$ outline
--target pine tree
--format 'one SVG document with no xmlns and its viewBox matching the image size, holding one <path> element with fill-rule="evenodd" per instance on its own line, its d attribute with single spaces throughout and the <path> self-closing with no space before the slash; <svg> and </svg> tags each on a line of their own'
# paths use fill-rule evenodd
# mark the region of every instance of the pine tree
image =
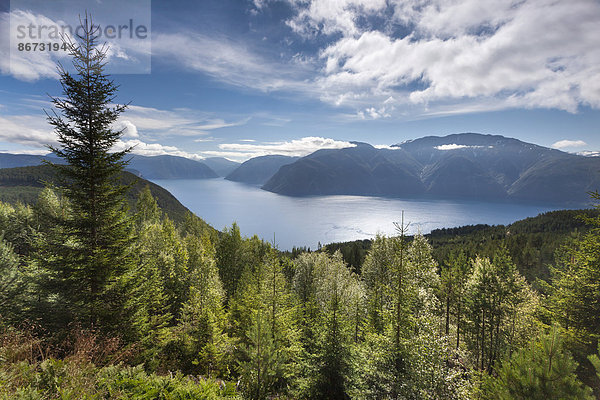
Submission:
<svg viewBox="0 0 600 400">
<path fill-rule="evenodd" d="M 246 393 L 250 398 L 260 398 L 267 393 L 284 393 L 294 387 L 295 371 L 300 347 L 298 341 L 296 311 L 282 270 L 282 266 L 272 249 L 263 262 L 252 269 L 247 269 L 243 275 L 232 303 L 230 316 L 234 319 L 236 335 L 241 340 L 240 370 Z"/>
<path fill-rule="evenodd" d="M 575 372 L 577 364 L 565 349 L 558 328 L 554 327 L 551 333 L 533 341 L 527 346 L 514 353 L 510 359 L 504 362 L 498 372 L 498 377 L 491 381 L 489 397 L 495 399 L 526 400 L 544 400 L 593 399 L 592 391 L 578 380 Z"/>
<path fill-rule="evenodd" d="M 98 29 L 86 15 L 82 23 L 82 33 L 73 41 L 68 37 L 64 37 L 76 72 L 72 73 L 59 64 L 59 71 L 63 97 L 51 97 L 55 110 L 48 114 L 48 121 L 53 126 L 58 138 L 59 147 L 49 146 L 50 150 L 66 161 L 66 165 L 51 164 L 57 172 L 61 188 L 71 205 L 72 215 L 64 222 L 71 241 L 53 267 L 62 271 L 62 276 L 68 276 L 72 283 L 59 294 L 65 301 L 71 303 L 77 311 L 76 317 L 81 323 L 97 325 L 113 330 L 123 318 L 121 311 L 124 298 L 120 284 L 121 279 L 131 264 L 128 250 L 131 242 L 131 224 L 126 212 L 125 193 L 128 188 L 119 182 L 119 176 L 126 163 L 124 157 L 128 151 L 111 152 L 123 132 L 114 130 L 110 127 L 125 109 L 127 105 L 113 105 L 118 87 L 104 72 L 107 48 L 98 46 Z"/>
<path fill-rule="evenodd" d="M 589 352 L 595 351 L 600 337 L 600 217 L 585 219 L 593 228 L 582 237 L 575 240 L 558 255 L 558 265 L 551 269 L 552 275 L 552 282 L 549 288 L 550 296 L 546 304 L 554 319 L 571 332 L 581 341 L 589 345 Z M 593 197 L 596 201 L 600 200 L 600 196 L 596 193 Z"/>
</svg>

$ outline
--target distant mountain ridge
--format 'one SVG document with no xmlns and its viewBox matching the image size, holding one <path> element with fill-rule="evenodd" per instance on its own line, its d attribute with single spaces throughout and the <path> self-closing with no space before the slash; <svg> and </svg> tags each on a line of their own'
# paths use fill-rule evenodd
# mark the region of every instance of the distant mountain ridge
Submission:
<svg viewBox="0 0 600 400">
<path fill-rule="evenodd" d="M 397 144 L 388 149 L 377 149 L 367 143 L 354 142 L 355 147 L 331 150 L 320 150 L 283 167 L 266 182 L 262 189 L 281 194 L 296 196 L 337 194 L 379 196 L 512 201 L 553 203 L 564 205 L 584 204 L 590 200 L 587 192 L 600 189 L 600 158 L 580 156 L 498 135 L 487 135 L 475 133 L 462 133 L 442 137 L 430 136 Z"/>
<path fill-rule="evenodd" d="M 124 157 L 131 160 L 125 169 L 133 173 L 146 179 L 209 179 L 218 177 L 219 175 L 204 163 L 186 158 L 182 157 L 168 155 L 150 156 L 144 156 L 135 154 L 131 154 Z M 27 155 L 4 153 L 0 153 L 0 168 L 11 168 L 41 165 L 44 159 L 56 163 L 61 163 L 62 159 L 58 158 L 51 154 L 43 156 L 39 155 Z"/>
<path fill-rule="evenodd" d="M 214 171 L 221 177 L 225 177 L 241 165 L 239 162 L 235 162 L 222 157 L 210 157 L 203 160 L 202 162 L 209 167 Z"/>
<path fill-rule="evenodd" d="M 225 179 L 232 181 L 250 184 L 263 184 L 268 180 L 283 166 L 295 162 L 299 158 L 280 155 L 268 155 L 266 156 L 261 156 L 249 159 L 240 165 L 233 171 L 227 175 Z"/>
<path fill-rule="evenodd" d="M 167 155 L 152 156 L 130 155 L 131 159 L 126 169 L 139 171 L 144 179 L 206 179 L 217 178 L 218 174 L 205 164 L 201 162 L 182 157 Z"/>
</svg>

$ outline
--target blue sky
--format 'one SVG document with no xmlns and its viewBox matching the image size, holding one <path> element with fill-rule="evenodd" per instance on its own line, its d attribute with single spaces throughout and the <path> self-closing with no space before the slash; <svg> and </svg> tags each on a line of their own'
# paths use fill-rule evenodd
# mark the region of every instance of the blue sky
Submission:
<svg viewBox="0 0 600 400">
<path fill-rule="evenodd" d="M 135 145 L 134 152 L 147 155 L 170 154 L 196 158 L 223 156 L 240 161 L 257 155 L 272 154 L 303 155 L 323 147 L 346 147 L 349 141 L 361 141 L 384 146 L 424 136 L 469 132 L 499 134 L 571 152 L 600 151 L 600 3 L 595 0 L 314 0 L 249 0 L 155 1 L 144 0 L 125 2 L 92 0 L 76 2 L 80 11 L 67 1 L 12 0 L 0 2 L 0 151 L 39 153 L 55 139 L 42 110 L 51 108 L 47 94 L 61 95 L 52 55 L 16 52 L 10 41 L 16 20 L 39 24 L 43 21 L 73 20 L 86 8 L 100 21 L 130 17 L 151 19 L 151 49 L 132 42 L 111 43 L 110 65 L 123 67 L 112 75 L 120 87 L 118 101 L 132 104 L 116 126 L 125 129 L 121 147 Z M 128 4 L 115 13 L 115 4 Z"/>
</svg>

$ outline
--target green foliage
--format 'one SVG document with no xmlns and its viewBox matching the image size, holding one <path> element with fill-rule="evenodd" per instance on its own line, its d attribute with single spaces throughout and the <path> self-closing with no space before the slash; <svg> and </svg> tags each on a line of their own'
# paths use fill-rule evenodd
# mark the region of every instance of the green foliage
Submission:
<svg viewBox="0 0 600 400">
<path fill-rule="evenodd" d="M 423 236 L 417 235 L 409 244 L 402 236 L 395 238 L 377 237 L 365 261 L 363 274 L 367 295 L 367 305 L 369 317 L 364 341 L 359 346 L 360 383 L 355 398 L 425 398 L 440 399 L 465 398 L 471 389 L 460 369 L 448 363 L 449 345 L 446 338 L 439 333 L 439 301 L 436 295 L 440 282 L 436 272 L 437 264 L 432 257 L 432 249 Z"/>
<path fill-rule="evenodd" d="M 207 376 L 227 377 L 233 365 L 233 344 L 226 332 L 227 322 L 223 304 L 225 297 L 212 252 L 214 252 L 208 239 L 201 240 L 193 236 L 186 236 L 185 241 L 189 256 L 190 293 L 189 298 L 184 304 L 179 322 L 173 331 L 173 338 L 182 348 L 175 353 L 178 357 L 176 365 L 185 372 L 195 372 Z"/>
<path fill-rule="evenodd" d="M 235 222 L 230 228 L 225 230 L 222 235 L 217 245 L 217 264 L 221 280 L 228 298 L 232 298 L 235 294 L 241 279 L 242 275 L 246 269 L 252 270 L 262 263 L 270 248 L 270 246 L 255 236 L 249 239 L 242 239 L 239 228 Z"/>
<path fill-rule="evenodd" d="M 245 271 L 235 296 L 231 303 L 230 317 L 234 335 L 238 338 L 242 350 L 238 357 L 244 393 L 253 398 L 263 398 L 268 394 L 289 392 L 294 385 L 293 380 L 296 374 L 295 367 L 300 349 L 298 339 L 296 308 L 283 273 L 283 267 L 272 250 L 261 263 Z"/>
<path fill-rule="evenodd" d="M 154 374 L 148 374 L 140 367 L 127 367 L 119 365 L 98 368 L 91 364 L 52 359 L 48 359 L 42 362 L 30 364 L 26 362 L 20 362 L 0 371 L 0 399 L 65 399 L 97 399 L 104 398 L 128 400 L 162 399 L 185 400 L 199 399 L 214 400 L 239 397 L 233 384 L 221 381 L 185 376 L 179 373 L 171 376 L 161 376 Z"/>
<path fill-rule="evenodd" d="M 58 249 L 55 262 L 44 265 L 61 277 L 68 277 L 73 285 L 67 288 L 63 285 L 57 285 L 57 295 L 70 306 L 76 320 L 91 326 L 96 325 L 108 330 L 117 330 L 126 320 L 122 312 L 125 293 L 122 286 L 122 278 L 131 267 L 130 245 L 133 239 L 124 197 L 127 187 L 119 183 L 118 177 L 126 163 L 123 158 L 128 151 L 115 152 L 111 151 L 123 132 L 110 129 L 112 125 L 124 110 L 126 106 L 112 105 L 118 87 L 104 72 L 106 49 L 96 47 L 97 29 L 85 18 L 79 42 L 66 42 L 76 74 L 72 74 L 59 65 L 59 74 L 64 96 L 51 98 L 55 109 L 52 114 L 48 114 L 48 120 L 55 130 L 60 147 L 48 147 L 59 157 L 65 160 L 67 164 L 50 164 L 55 170 L 63 193 L 69 201 L 71 212 L 63 219 L 58 220 L 64 227 L 70 243 Z"/>
<path fill-rule="evenodd" d="M 466 341 L 468 346 L 475 358 L 474 365 L 482 370 L 491 370 L 495 362 L 507 351 L 511 351 L 513 347 L 517 347 L 535 328 L 535 321 L 533 317 L 539 302 L 537 296 L 519 273 L 505 250 L 500 250 L 492 260 L 479 257 L 472 261 L 472 273 L 466 284 Z"/>
<path fill-rule="evenodd" d="M 553 319 L 572 332 L 582 342 L 591 343 L 600 339 L 600 216 L 588 221 L 594 224 L 590 232 L 581 237 L 572 241 L 559 252 L 557 265 L 552 270 L 552 284 L 546 289 L 550 292 L 547 305 Z"/>
<path fill-rule="evenodd" d="M 575 373 L 577 365 L 565 348 L 558 328 L 554 327 L 550 333 L 537 338 L 504 361 L 499 369 L 497 378 L 489 378 L 487 397 L 491 399 L 522 400 L 581 399 L 593 399 L 591 389 L 582 385 Z"/>
<path fill-rule="evenodd" d="M 301 336 L 305 347 L 303 356 L 305 372 L 309 377 L 304 384 L 305 396 L 312 398 L 347 398 L 355 383 L 355 370 L 353 362 L 354 347 L 362 333 L 362 322 L 364 318 L 364 293 L 357 276 L 345 265 L 339 252 L 332 257 L 323 253 L 303 254 L 296 261 L 295 275 L 293 281 L 293 289 L 300 301 L 302 311 Z"/>
<path fill-rule="evenodd" d="M 13 246 L 5 241 L 0 234 L 0 320 L 14 321 L 18 321 L 24 311 L 24 304 L 23 293 L 26 283 L 26 277 L 18 255 L 14 251 Z"/>
</svg>

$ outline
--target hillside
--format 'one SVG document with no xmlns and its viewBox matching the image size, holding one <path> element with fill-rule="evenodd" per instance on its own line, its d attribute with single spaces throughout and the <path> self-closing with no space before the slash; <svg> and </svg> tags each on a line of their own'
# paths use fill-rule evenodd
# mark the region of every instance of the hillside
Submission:
<svg viewBox="0 0 600 400">
<path fill-rule="evenodd" d="M 232 181 L 250 184 L 263 184 L 283 166 L 294 162 L 299 158 L 279 155 L 269 155 L 252 158 L 243 163 L 233 171 L 227 175 L 225 179 Z"/>
<path fill-rule="evenodd" d="M 50 166 L 41 166 L 21 167 L 4 169 L 0 169 L 0 201 L 13 203 L 18 201 L 27 204 L 35 204 L 40 191 L 44 188 L 44 182 L 53 183 L 55 180 L 54 172 Z M 185 220 L 187 214 L 191 212 L 176 199 L 173 195 L 163 188 L 142 178 L 137 177 L 131 173 L 126 171 L 122 173 L 122 182 L 127 185 L 133 183 L 133 185 L 127 193 L 127 199 L 131 207 L 134 206 L 139 194 L 144 187 L 149 186 L 151 192 L 161 209 L 173 220 L 177 222 L 181 222 Z M 203 222 L 210 230 L 214 229 L 204 222 Z"/>
<path fill-rule="evenodd" d="M 600 188 L 600 158 L 579 156 L 501 136 L 466 133 L 440 137 L 430 136 L 398 144 L 388 149 L 377 149 L 365 143 L 353 143 L 354 147 L 332 150 L 320 150 L 282 168 L 267 181 L 262 189 L 277 193 L 295 196 L 335 194 L 404 197 L 418 197 L 444 199 L 499 200 L 570 206 L 588 204 L 588 192 Z"/>
<path fill-rule="evenodd" d="M 536 216 L 517 221 L 509 225 L 496 225 L 492 226 L 483 224 L 458 227 L 437 229 L 425 235 L 433 249 L 433 255 L 438 263 L 443 266 L 452 252 L 463 251 L 468 258 L 473 258 L 478 255 L 492 257 L 495 250 L 504 245 L 522 274 L 532 283 L 537 286 L 536 280 L 540 279 L 545 280 L 549 278 L 549 266 L 554 263 L 555 252 L 572 237 L 589 229 L 588 225 L 579 216 L 584 215 L 588 217 L 600 215 L 600 210 L 590 209 L 583 210 L 562 210 L 543 213 Z M 333 243 L 324 246 L 323 250 L 331 254 L 340 249 L 346 262 L 353 267 L 356 271 L 360 271 L 366 255 L 373 241 L 366 239 L 349 242 Z M 408 236 L 406 240 L 411 241 L 412 237 Z"/>
</svg>

